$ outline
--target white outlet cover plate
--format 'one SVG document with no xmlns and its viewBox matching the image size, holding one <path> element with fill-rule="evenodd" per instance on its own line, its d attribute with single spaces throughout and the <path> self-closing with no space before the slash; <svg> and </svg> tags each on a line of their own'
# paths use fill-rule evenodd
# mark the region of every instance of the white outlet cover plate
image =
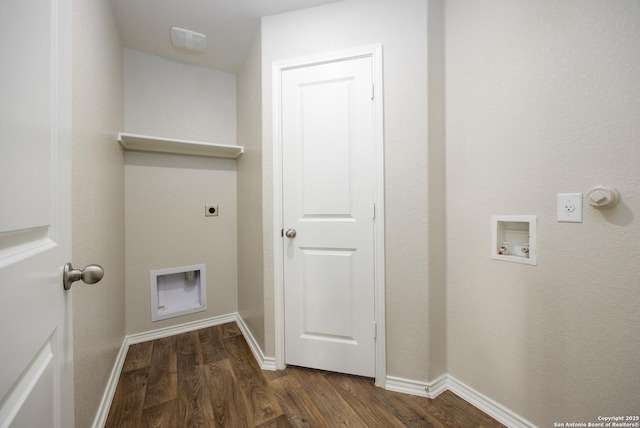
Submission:
<svg viewBox="0 0 640 428">
<path fill-rule="evenodd" d="M 582 223 L 582 193 L 559 193 L 557 196 L 557 222 L 575 222 Z"/>
</svg>

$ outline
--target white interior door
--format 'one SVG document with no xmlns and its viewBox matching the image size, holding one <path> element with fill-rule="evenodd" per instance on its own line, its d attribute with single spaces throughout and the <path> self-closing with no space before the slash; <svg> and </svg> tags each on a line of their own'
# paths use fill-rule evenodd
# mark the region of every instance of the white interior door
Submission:
<svg viewBox="0 0 640 428">
<path fill-rule="evenodd" d="M 71 0 L 1 0 L 0 5 L 0 38 L 3 42 L 0 87 L 0 232 L 0 407 L 0 427 L 73 427 L 73 392 L 70 295 L 62 289 L 62 267 L 70 259 L 71 75 Z"/>
<path fill-rule="evenodd" d="M 289 237 L 284 237 L 284 252 L 285 362 L 289 364 L 373 377 L 375 373 L 375 359 L 374 215 L 375 151 L 373 122 L 372 57 L 364 57 L 284 70 L 282 81 L 283 226 Z"/>
</svg>

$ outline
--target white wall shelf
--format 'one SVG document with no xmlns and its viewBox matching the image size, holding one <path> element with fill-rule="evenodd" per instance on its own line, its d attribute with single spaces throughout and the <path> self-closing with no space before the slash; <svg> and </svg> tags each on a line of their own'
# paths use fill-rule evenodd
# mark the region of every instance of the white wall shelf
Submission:
<svg viewBox="0 0 640 428">
<path fill-rule="evenodd" d="M 126 150 L 157 152 L 203 156 L 220 158 L 237 159 L 244 151 L 243 146 L 217 144 L 213 143 L 165 138 L 127 133 L 118 133 L 118 140 L 121 146 Z"/>
</svg>

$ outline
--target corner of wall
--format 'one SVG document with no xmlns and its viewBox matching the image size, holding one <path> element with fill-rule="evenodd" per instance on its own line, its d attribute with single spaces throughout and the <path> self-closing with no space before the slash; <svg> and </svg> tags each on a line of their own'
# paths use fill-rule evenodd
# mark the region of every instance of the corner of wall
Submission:
<svg viewBox="0 0 640 428">
<path fill-rule="evenodd" d="M 245 326 L 261 350 L 265 350 L 266 343 L 265 334 L 265 321 L 263 256 L 262 157 L 262 111 L 261 98 L 261 31 L 257 30 L 249 52 L 238 75 L 237 86 L 237 102 L 238 144 L 245 147 L 245 153 L 238 159 L 237 180 L 238 208 L 238 311 Z"/>
<path fill-rule="evenodd" d="M 444 0 L 429 0 L 427 11 L 427 43 L 428 69 L 427 73 L 428 111 L 428 195 L 429 217 L 428 233 L 429 239 L 429 325 L 429 379 L 435 379 L 446 372 L 446 290 L 445 261 L 446 247 L 445 224 L 446 189 L 445 184 L 445 150 L 444 113 L 445 105 L 444 84 Z"/>
</svg>

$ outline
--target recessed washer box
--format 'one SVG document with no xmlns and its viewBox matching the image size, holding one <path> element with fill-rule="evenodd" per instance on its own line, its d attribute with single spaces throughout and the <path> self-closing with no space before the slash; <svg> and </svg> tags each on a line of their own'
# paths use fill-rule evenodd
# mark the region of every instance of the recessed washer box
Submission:
<svg viewBox="0 0 640 428">
<path fill-rule="evenodd" d="M 204 264 L 189 266 L 155 270 L 150 271 L 151 301 L 151 312 L 152 322 L 207 310 L 206 295 L 206 273 Z"/>
<path fill-rule="evenodd" d="M 492 215 L 492 235 L 491 258 L 497 260 L 513 262 L 533 265 L 537 265 L 536 226 L 538 218 L 534 215 Z"/>
</svg>

